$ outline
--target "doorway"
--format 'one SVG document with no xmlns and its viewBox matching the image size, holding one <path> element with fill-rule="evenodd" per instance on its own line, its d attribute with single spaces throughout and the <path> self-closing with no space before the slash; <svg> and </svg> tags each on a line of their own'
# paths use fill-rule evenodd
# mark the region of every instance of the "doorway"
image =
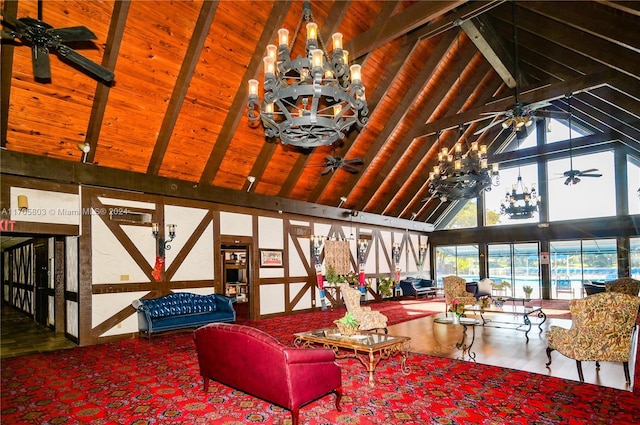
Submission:
<svg viewBox="0 0 640 425">
<path fill-rule="evenodd" d="M 223 276 L 222 288 L 223 294 L 236 300 L 234 307 L 238 319 L 250 319 L 251 292 L 250 283 L 251 283 L 249 250 L 246 245 L 222 245 L 221 249 L 223 270 Z"/>
</svg>

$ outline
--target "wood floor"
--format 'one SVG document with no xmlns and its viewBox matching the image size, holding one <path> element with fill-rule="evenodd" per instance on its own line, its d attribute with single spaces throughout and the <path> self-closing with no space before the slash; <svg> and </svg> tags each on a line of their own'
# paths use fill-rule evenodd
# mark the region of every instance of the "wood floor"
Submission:
<svg viewBox="0 0 640 425">
<path fill-rule="evenodd" d="M 462 360 L 526 371 L 570 380 L 579 381 L 575 361 L 568 359 L 556 352 L 552 353 L 552 365 L 547 369 L 546 342 L 535 323 L 528 335 L 530 340 L 527 344 L 523 331 L 513 329 L 476 326 L 468 328 L 465 342 L 469 344 L 475 330 L 475 338 L 470 350 L 475 359 L 466 354 Z M 56 334 L 49 329 L 39 325 L 31 318 L 9 306 L 2 305 L 1 339 L 1 358 L 5 358 L 50 351 L 72 348 L 78 346 L 60 334 Z M 430 355 L 461 359 L 462 351 L 454 346 L 462 340 L 462 326 L 435 323 L 434 318 L 443 317 L 445 313 L 439 313 L 435 315 L 403 322 L 389 327 L 389 334 L 411 336 L 411 351 Z M 633 390 L 625 382 L 622 363 L 602 362 L 600 372 L 595 371 L 595 362 L 583 362 L 585 382 L 624 390 Z M 570 328 L 570 320 L 548 318 L 541 328 L 546 331 L 551 324 Z M 634 353 L 629 365 L 632 377 L 635 370 L 637 335 L 636 331 L 632 352 Z M 444 304 L 434 302 L 428 309 L 435 311 L 444 311 Z"/>
<path fill-rule="evenodd" d="M 546 341 L 543 333 L 552 325 L 569 328 L 572 322 L 566 319 L 548 318 L 542 325 L 543 332 L 541 334 L 536 323 L 537 318 L 532 318 L 532 326 L 527 344 L 524 331 L 515 329 L 515 327 L 506 325 L 502 328 L 475 326 L 468 326 L 465 342 L 469 344 L 475 331 L 475 338 L 470 350 L 475 359 L 466 354 L 462 359 L 462 351 L 455 346 L 462 341 L 463 325 L 440 324 L 433 321 L 437 318 L 445 316 L 445 312 L 389 326 L 389 334 L 411 336 L 411 351 L 431 355 L 458 359 L 531 372 L 570 380 L 579 381 L 578 374 L 575 361 L 567 358 L 556 352 L 552 352 L 552 364 L 547 369 Z M 626 385 L 622 363 L 601 362 L 600 370 L 596 371 L 595 362 L 583 362 L 582 366 L 584 374 L 585 383 L 593 384 L 631 391 L 632 385 Z M 629 367 L 633 385 L 637 346 L 637 328 L 636 326 L 632 351 L 633 355 Z M 501 316 L 494 319 L 505 320 Z M 441 311 L 445 311 L 443 305 Z"/>
</svg>

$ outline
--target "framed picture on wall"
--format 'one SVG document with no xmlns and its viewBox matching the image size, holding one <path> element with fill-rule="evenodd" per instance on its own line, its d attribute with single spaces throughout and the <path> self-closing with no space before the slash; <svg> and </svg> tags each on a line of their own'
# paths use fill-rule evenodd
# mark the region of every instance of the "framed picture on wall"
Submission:
<svg viewBox="0 0 640 425">
<path fill-rule="evenodd" d="M 283 267 L 283 250 L 260 250 L 260 267 Z"/>
</svg>

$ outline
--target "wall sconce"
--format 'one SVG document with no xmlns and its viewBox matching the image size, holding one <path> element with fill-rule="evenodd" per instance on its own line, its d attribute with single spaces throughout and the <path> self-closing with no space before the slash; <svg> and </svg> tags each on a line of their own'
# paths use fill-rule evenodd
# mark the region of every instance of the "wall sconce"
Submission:
<svg viewBox="0 0 640 425">
<path fill-rule="evenodd" d="M 394 244 L 393 242 L 392 253 L 393 257 L 396 264 L 399 264 L 400 260 L 400 244 L 396 242 Z"/>
<path fill-rule="evenodd" d="M 366 254 L 368 246 L 368 241 L 365 239 L 359 239 L 358 242 L 358 251 L 359 261 L 361 264 L 365 263 L 366 259 Z"/>
<path fill-rule="evenodd" d="M 158 256 L 165 258 L 165 251 L 171 249 L 170 242 L 175 238 L 176 234 L 175 230 L 176 226 L 175 224 L 168 225 L 169 233 L 169 239 L 167 240 L 160 236 L 159 231 L 159 225 L 156 223 L 152 223 L 152 236 L 156 239 L 157 243 L 157 248 Z"/>
<path fill-rule="evenodd" d="M 321 255 L 324 238 L 323 236 L 317 236 L 315 235 L 311 237 L 312 247 L 312 253 L 314 260 L 316 264 L 320 264 L 320 257 Z"/>
<path fill-rule="evenodd" d="M 420 244 L 419 247 L 419 260 L 422 265 L 424 263 L 427 250 L 427 244 Z"/>
<path fill-rule="evenodd" d="M 18 205 L 18 209 L 23 212 L 27 211 L 28 209 L 28 197 L 25 195 L 18 195 L 17 199 Z"/>
</svg>

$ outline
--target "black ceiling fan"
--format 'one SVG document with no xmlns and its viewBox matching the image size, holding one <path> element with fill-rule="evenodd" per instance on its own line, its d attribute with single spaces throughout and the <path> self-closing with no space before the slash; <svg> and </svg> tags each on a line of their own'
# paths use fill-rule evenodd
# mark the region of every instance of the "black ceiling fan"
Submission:
<svg viewBox="0 0 640 425">
<path fill-rule="evenodd" d="M 51 48 L 63 60 L 67 60 L 77 65 L 93 77 L 108 82 L 112 82 L 114 78 L 114 73 L 78 53 L 63 43 L 86 41 L 97 39 L 96 35 L 85 26 L 79 26 L 60 28 L 55 28 L 42 20 L 42 0 L 38 0 L 38 20 L 30 17 L 17 18 L 2 11 L 2 16 L 5 26 L 12 29 L 3 29 L 1 33 L 3 39 L 18 39 L 22 44 L 31 45 L 33 70 L 35 79 L 44 82 L 51 81 L 50 62 L 49 55 Z"/>
<path fill-rule="evenodd" d="M 513 24 L 513 54 L 515 89 L 515 103 L 504 111 L 490 112 L 481 114 L 493 118 L 490 124 L 473 133 L 476 135 L 482 134 L 487 130 L 497 125 L 501 125 L 505 129 L 511 129 L 516 132 L 519 139 L 525 138 L 527 134 L 526 129 L 533 123 L 535 118 L 550 118 L 567 119 L 568 115 L 567 112 L 541 109 L 553 105 L 547 101 L 543 101 L 531 103 L 525 103 L 520 101 L 520 74 L 518 64 L 518 42 L 517 37 L 516 2 L 512 2 Z"/>
<path fill-rule="evenodd" d="M 569 116 L 568 120 L 569 134 L 569 155 L 570 165 L 569 170 L 564 172 L 562 176 L 566 177 L 564 184 L 567 185 L 575 185 L 581 181 L 580 177 L 600 177 L 603 175 L 595 172 L 599 171 L 598 169 L 576 170 L 573 168 L 572 155 L 572 133 L 571 110 L 571 99 L 572 95 L 567 95 L 568 103 L 568 112 Z"/>
<path fill-rule="evenodd" d="M 323 164 L 325 168 L 323 170 L 320 174 L 324 175 L 337 170 L 341 168 L 353 174 L 358 173 L 359 169 L 354 166 L 356 165 L 363 165 L 364 163 L 363 158 L 357 158 L 345 159 L 340 157 L 336 157 L 331 155 L 326 155 L 325 160 Z"/>
</svg>

